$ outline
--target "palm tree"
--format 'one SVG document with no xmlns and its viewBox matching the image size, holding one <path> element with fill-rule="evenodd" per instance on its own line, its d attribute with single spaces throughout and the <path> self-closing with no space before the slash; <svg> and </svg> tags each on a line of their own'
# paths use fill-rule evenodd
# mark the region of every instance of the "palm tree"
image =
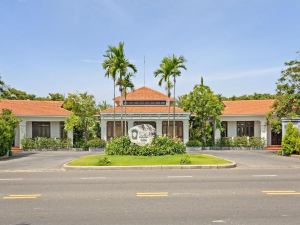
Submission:
<svg viewBox="0 0 300 225">
<path fill-rule="evenodd" d="M 114 84 L 116 80 L 121 82 L 128 71 L 129 70 L 130 70 L 134 73 L 138 72 L 137 71 L 136 67 L 134 64 L 130 63 L 128 59 L 126 57 L 124 51 L 124 42 L 120 42 L 117 46 L 109 46 L 108 50 L 107 51 L 107 55 L 111 56 L 112 68 L 112 72 L 113 71 L 115 75 Z M 121 102 L 121 131 L 123 135 L 123 102 Z M 119 84 L 119 89 L 121 96 L 121 101 L 123 101 L 122 96 L 123 98 L 123 86 Z M 115 111 L 114 109 L 114 113 L 115 115 Z"/>
<path fill-rule="evenodd" d="M 173 54 L 170 58 L 171 67 L 172 67 L 171 77 L 173 77 L 173 86 L 174 84 L 173 91 L 174 102 L 173 105 L 173 138 L 177 137 L 176 136 L 176 124 L 175 111 L 176 103 L 175 105 L 176 93 L 176 77 L 181 76 L 181 71 L 182 69 L 186 70 L 187 69 L 185 65 L 184 64 L 186 63 L 186 59 L 182 56 L 177 57 L 177 56 Z"/>
<path fill-rule="evenodd" d="M 127 73 L 123 78 L 123 79 L 118 81 L 117 83 L 118 85 L 123 87 L 123 91 L 122 95 L 124 95 L 125 101 L 125 122 L 124 120 L 125 128 L 125 135 L 127 135 L 127 92 L 129 88 L 132 92 L 134 89 L 134 85 L 131 79 L 134 75 L 133 73 Z"/>
<path fill-rule="evenodd" d="M 173 85 L 170 79 L 171 77 L 172 69 L 171 65 L 170 60 L 168 57 L 164 57 L 160 65 L 159 69 L 157 69 L 154 73 L 155 77 L 160 77 L 159 83 L 158 81 L 159 86 L 162 86 L 163 83 L 165 83 L 165 88 L 167 92 L 167 94 L 170 100 L 171 95 L 171 90 L 173 86 Z M 167 136 L 169 136 L 170 117 L 170 101 L 168 103 L 168 115 L 167 132 Z"/>
<path fill-rule="evenodd" d="M 104 57 L 105 58 L 102 64 L 103 69 L 106 71 L 105 74 L 106 77 L 114 79 L 113 80 L 113 90 L 114 94 L 113 107 L 113 137 L 115 137 L 116 132 L 115 107 L 116 106 L 115 101 L 116 93 L 115 89 L 116 85 L 116 76 L 117 74 L 114 55 L 113 55 L 112 51 L 113 47 L 111 46 L 109 46 Z"/>
</svg>

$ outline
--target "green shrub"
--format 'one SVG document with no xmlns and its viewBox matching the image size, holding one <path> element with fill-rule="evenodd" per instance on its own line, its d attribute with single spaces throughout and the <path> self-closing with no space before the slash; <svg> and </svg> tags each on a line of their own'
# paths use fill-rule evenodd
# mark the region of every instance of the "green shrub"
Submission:
<svg viewBox="0 0 300 225">
<path fill-rule="evenodd" d="M 22 140 L 22 146 L 23 150 L 31 150 L 35 149 L 39 150 L 48 149 L 56 150 L 59 149 L 63 149 L 72 147 L 72 144 L 70 139 L 65 139 L 47 138 L 43 138 L 39 137 L 34 139 L 28 138 Z"/>
<path fill-rule="evenodd" d="M 182 141 L 178 139 L 173 140 L 167 137 L 156 136 L 153 140 L 151 144 L 143 146 L 139 146 L 135 144 L 131 143 L 131 142 L 127 136 L 123 137 L 119 137 L 115 138 L 107 143 L 106 147 L 105 152 L 108 155 L 129 155 L 152 156 L 165 155 L 176 154 L 180 154 L 185 153 L 185 147 Z"/>
<path fill-rule="evenodd" d="M 102 157 L 104 158 L 100 158 L 98 162 L 98 166 L 108 166 L 112 164 L 110 160 L 109 161 L 108 157 Z"/>
<path fill-rule="evenodd" d="M 10 110 L 4 109 L 0 113 L 0 157 L 6 155 L 11 149 L 13 143 L 14 137 L 14 129 L 17 125 L 19 122 L 19 120 L 14 116 Z"/>
<path fill-rule="evenodd" d="M 180 164 L 183 165 L 187 165 L 191 164 L 191 160 L 189 155 L 185 154 L 180 160 Z"/>
<path fill-rule="evenodd" d="M 241 137 L 231 137 L 221 138 L 217 140 L 216 141 L 216 146 L 221 147 L 246 147 L 261 148 L 264 146 L 265 142 L 264 138 L 256 137 L 248 137 L 245 136 Z"/>
<path fill-rule="evenodd" d="M 265 146 L 265 139 L 263 138 L 254 137 L 250 137 L 249 140 L 249 147 L 261 147 L 261 148 Z"/>
<path fill-rule="evenodd" d="M 248 137 L 244 136 L 242 137 L 234 137 L 233 141 L 234 143 L 232 144 L 236 147 L 246 147 L 250 146 L 248 144 Z"/>
<path fill-rule="evenodd" d="M 233 139 L 231 138 L 225 137 L 227 138 L 221 138 L 216 140 L 215 145 L 219 147 L 233 147 L 234 145 Z"/>
<path fill-rule="evenodd" d="M 292 123 L 288 123 L 286 130 L 286 132 L 283 138 L 282 145 L 282 155 L 290 155 L 297 151 L 296 149 L 300 146 L 298 144 L 300 136 L 299 131 L 298 129 L 294 127 Z"/>
<path fill-rule="evenodd" d="M 187 147 L 198 147 L 202 146 L 201 142 L 198 140 L 189 140 L 186 144 Z"/>
<path fill-rule="evenodd" d="M 105 148 L 106 144 L 107 143 L 103 140 L 99 138 L 96 138 L 89 140 L 87 144 L 88 147 L 97 148 Z"/>
</svg>

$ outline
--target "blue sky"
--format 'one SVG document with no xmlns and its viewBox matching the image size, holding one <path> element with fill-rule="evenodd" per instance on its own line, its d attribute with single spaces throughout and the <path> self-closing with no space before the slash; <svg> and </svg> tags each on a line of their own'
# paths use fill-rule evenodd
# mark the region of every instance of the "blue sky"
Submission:
<svg viewBox="0 0 300 225">
<path fill-rule="evenodd" d="M 216 92 L 226 96 L 248 94 L 255 92 L 274 93 L 275 83 L 283 67 L 284 62 L 297 57 L 296 53 L 300 48 L 300 0 L 157 0 L 20 0 L 0 0 L 0 72 L 3 79 L 12 86 L 44 97 L 50 92 L 58 92 L 65 93 L 86 91 L 96 96 L 97 100 L 110 100 L 112 96 L 112 81 L 104 77 L 104 72 L 101 67 L 102 56 L 109 45 L 114 45 L 121 41 L 125 41 L 126 55 L 131 61 L 136 64 L 139 70 L 134 79 L 136 87 L 143 86 L 143 57 L 146 56 L 146 85 L 161 90 L 157 85 L 157 81 L 153 76 L 153 71 L 158 67 L 162 57 L 173 54 L 184 55 L 187 60 L 188 69 L 178 80 L 178 95 L 183 94 L 191 90 L 195 84 L 199 83 L 202 75 L 207 84 Z"/>
</svg>

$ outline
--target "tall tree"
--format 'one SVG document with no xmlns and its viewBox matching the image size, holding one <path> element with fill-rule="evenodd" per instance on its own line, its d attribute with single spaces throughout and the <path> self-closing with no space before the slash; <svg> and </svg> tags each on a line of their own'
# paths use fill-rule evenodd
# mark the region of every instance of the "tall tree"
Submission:
<svg viewBox="0 0 300 225">
<path fill-rule="evenodd" d="M 11 147 L 13 143 L 14 137 L 14 130 L 19 122 L 21 121 L 15 117 L 10 110 L 4 109 L 0 112 L 0 156 L 2 156 L 6 154 L 7 152 L 11 150 Z"/>
<path fill-rule="evenodd" d="M 163 86 L 161 85 L 165 84 L 165 88 L 167 92 L 167 94 L 170 100 L 171 94 L 171 89 L 173 88 L 173 84 L 171 80 L 172 68 L 172 66 L 168 57 L 164 57 L 158 69 L 154 72 L 154 76 L 157 77 L 159 77 L 159 83 L 158 81 L 159 86 Z M 169 132 L 170 122 L 170 106 L 171 102 L 169 99 L 168 106 L 168 114 L 167 131 L 167 135 L 170 136 Z"/>
<path fill-rule="evenodd" d="M 95 100 L 94 101 L 94 96 L 90 95 L 86 93 L 81 93 L 79 94 L 69 94 L 64 103 L 64 108 L 71 111 L 72 112 L 71 116 L 68 117 L 65 122 L 66 122 L 65 126 L 66 130 L 71 130 L 75 128 L 78 130 L 82 131 L 85 144 L 87 144 L 87 142 L 91 136 L 95 136 L 95 127 L 97 122 L 97 118 L 95 116 L 98 111 Z"/>
<path fill-rule="evenodd" d="M 109 47 L 104 57 L 108 60 L 110 66 L 106 66 L 106 64 L 102 67 L 108 71 L 107 69 L 112 68 L 112 74 L 114 74 L 114 84 L 117 80 L 119 81 L 124 80 L 123 79 L 128 71 L 129 72 L 136 73 L 137 71 L 136 66 L 133 64 L 126 58 L 124 50 L 124 44 L 125 43 L 121 42 L 116 46 L 109 46 Z M 123 123 L 122 119 L 123 115 L 123 102 L 121 104 L 122 111 L 121 109 L 121 119 L 122 135 L 123 133 Z M 123 101 L 123 88 L 124 87 L 119 85 L 119 89 L 121 96 L 121 101 Z"/>
<path fill-rule="evenodd" d="M 171 76 L 173 79 L 173 83 L 174 87 L 173 88 L 174 93 L 173 95 L 174 99 L 173 108 L 173 138 L 177 137 L 176 136 L 176 122 L 175 111 L 176 103 L 175 105 L 176 93 L 176 78 L 180 76 L 181 76 L 181 70 L 186 70 L 186 65 L 185 67 L 186 59 L 182 56 L 177 57 L 177 56 L 173 54 L 173 55 L 170 59 L 170 61 L 172 69 Z"/>
<path fill-rule="evenodd" d="M 273 110 L 268 116 L 269 122 L 272 124 L 273 130 L 279 133 L 281 130 L 281 118 L 286 117 L 291 118 L 300 116 L 300 60 L 292 60 L 285 63 L 286 68 L 281 72 L 281 75 L 277 82 L 277 86 L 276 90 L 277 92 L 277 96 L 273 106 Z"/>
<path fill-rule="evenodd" d="M 194 118 L 191 121 L 191 139 L 195 139 L 200 140 L 202 144 L 207 145 L 211 144 L 213 139 L 212 134 L 214 130 L 214 127 L 221 129 L 221 125 L 220 116 L 224 108 L 224 105 L 221 99 L 220 95 L 216 95 L 208 86 L 204 85 L 202 78 L 200 85 L 195 85 L 192 91 L 188 94 L 184 95 L 179 98 L 180 104 L 185 111 L 191 112 Z"/>
<path fill-rule="evenodd" d="M 98 104 L 98 109 L 99 107 L 100 111 L 102 111 L 112 107 L 112 106 L 105 101 L 102 101 L 102 102 Z"/>
<path fill-rule="evenodd" d="M 63 94 L 57 93 L 49 93 L 47 98 L 51 100 L 52 101 L 64 101 L 65 100 L 65 96 Z"/>
<path fill-rule="evenodd" d="M 127 135 L 127 97 L 128 89 L 132 91 L 133 89 L 134 91 L 134 85 L 132 81 L 133 73 L 128 73 L 123 77 L 122 81 L 121 79 L 116 83 L 120 86 L 122 86 L 122 97 L 123 95 L 125 99 L 124 104 L 125 102 L 125 122 L 124 120 L 125 128 L 125 135 Z"/>
<path fill-rule="evenodd" d="M 115 62 L 115 58 L 113 54 L 113 47 L 111 46 L 109 46 L 104 57 L 105 58 L 102 64 L 103 69 L 106 71 L 105 74 L 106 77 L 111 78 L 112 78 L 113 82 L 113 93 L 114 91 L 113 97 L 114 95 L 113 104 L 113 137 L 115 137 L 116 131 L 116 125 L 115 114 L 116 110 L 115 109 L 116 105 L 115 101 L 116 95 L 116 86 L 117 72 Z"/>
</svg>

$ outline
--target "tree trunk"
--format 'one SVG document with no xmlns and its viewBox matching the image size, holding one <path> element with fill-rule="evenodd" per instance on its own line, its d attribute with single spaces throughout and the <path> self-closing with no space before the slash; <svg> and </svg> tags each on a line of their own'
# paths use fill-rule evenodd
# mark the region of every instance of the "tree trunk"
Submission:
<svg viewBox="0 0 300 225">
<path fill-rule="evenodd" d="M 125 135 L 124 134 L 124 130 L 123 117 L 123 96 L 122 92 L 123 94 L 122 87 L 120 91 L 121 95 L 121 136 Z"/>
<path fill-rule="evenodd" d="M 173 109 L 173 138 L 177 137 L 176 136 L 176 123 L 175 118 L 176 120 L 175 115 L 175 108 L 176 102 L 175 104 L 176 98 L 176 94 L 175 96 L 176 92 L 176 78 L 174 75 L 174 93 L 173 98 L 174 96 Z"/>
<path fill-rule="evenodd" d="M 125 89 L 125 116 L 124 114 L 125 120 L 124 118 L 125 122 L 124 120 L 125 125 L 124 123 L 125 127 L 125 137 L 127 134 L 127 92 Z"/>
<path fill-rule="evenodd" d="M 116 87 L 115 82 L 115 78 L 114 81 L 114 98 L 113 102 L 114 100 L 113 113 L 113 139 L 115 137 L 116 131 L 116 127 L 115 114 L 116 110 L 115 109 L 115 104 L 116 106 L 115 101 L 115 85 Z"/>
<path fill-rule="evenodd" d="M 170 124 L 170 111 L 171 105 L 170 107 L 171 102 L 169 98 L 168 111 L 168 115 L 167 130 L 167 136 L 170 137 L 171 135 L 170 133 L 169 135 L 170 128 L 169 130 Z M 170 92 L 169 90 L 168 92 Z"/>
</svg>

